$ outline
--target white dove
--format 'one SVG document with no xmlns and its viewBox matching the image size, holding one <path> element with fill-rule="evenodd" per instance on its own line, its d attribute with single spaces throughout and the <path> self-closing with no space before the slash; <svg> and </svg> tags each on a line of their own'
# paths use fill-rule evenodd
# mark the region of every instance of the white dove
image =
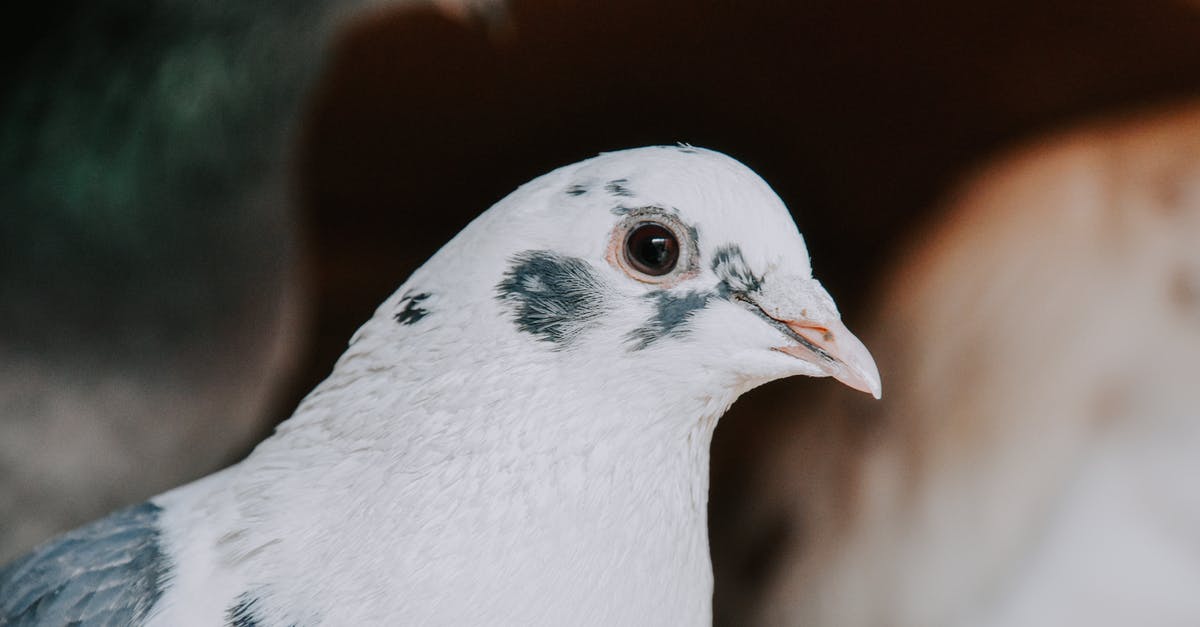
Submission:
<svg viewBox="0 0 1200 627">
<path fill-rule="evenodd" d="M 0 571 L 0 624 L 232 625 L 698 625 L 711 623 L 712 578 L 706 524 L 710 440 L 719 417 L 740 394 L 771 380 L 792 375 L 830 376 L 879 397 L 881 381 L 871 356 L 841 322 L 833 300 L 813 277 L 804 241 L 779 197 L 750 169 L 720 153 L 683 145 L 612 152 L 553 171 L 524 185 L 477 218 L 412 275 L 356 333 L 329 377 L 307 396 L 290 419 L 241 463 L 62 536 Z"/>
</svg>

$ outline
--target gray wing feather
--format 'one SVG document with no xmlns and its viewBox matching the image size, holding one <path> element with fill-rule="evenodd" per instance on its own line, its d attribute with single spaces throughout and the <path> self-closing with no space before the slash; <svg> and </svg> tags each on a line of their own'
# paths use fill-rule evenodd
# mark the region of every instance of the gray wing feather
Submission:
<svg viewBox="0 0 1200 627">
<path fill-rule="evenodd" d="M 169 564 L 161 549 L 158 519 L 161 508 L 151 503 L 144 503 L 123 510 L 52 540 L 0 570 L 0 626 L 13 627 L 32 625 L 140 625 L 161 595 L 169 576 Z"/>
</svg>

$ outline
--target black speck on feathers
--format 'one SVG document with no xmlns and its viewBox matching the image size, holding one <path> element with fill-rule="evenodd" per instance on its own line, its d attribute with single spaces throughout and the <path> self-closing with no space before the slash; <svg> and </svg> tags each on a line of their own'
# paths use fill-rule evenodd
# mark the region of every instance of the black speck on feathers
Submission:
<svg viewBox="0 0 1200 627">
<path fill-rule="evenodd" d="M 410 292 L 402 297 L 400 301 L 404 306 L 402 310 L 394 315 L 395 320 L 401 324 L 408 325 L 412 325 L 424 318 L 430 311 L 420 306 L 422 302 L 431 297 L 430 293 L 424 292 L 413 294 Z"/>
<path fill-rule="evenodd" d="M 620 197 L 631 197 L 635 194 L 627 187 L 629 181 L 623 177 L 609 181 L 605 186 L 605 190 L 612 195 Z"/>
<path fill-rule="evenodd" d="M 237 603 L 226 612 L 227 624 L 228 627 L 263 627 L 259 619 L 256 614 L 256 606 L 259 600 L 249 593 L 244 593 L 238 597 Z"/>
</svg>

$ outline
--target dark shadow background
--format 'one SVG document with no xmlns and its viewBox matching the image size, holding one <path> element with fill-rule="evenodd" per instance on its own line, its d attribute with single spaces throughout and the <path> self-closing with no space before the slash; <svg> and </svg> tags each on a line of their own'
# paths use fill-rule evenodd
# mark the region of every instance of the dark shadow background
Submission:
<svg viewBox="0 0 1200 627">
<path fill-rule="evenodd" d="M 272 421 L 285 418 L 303 394 L 326 375 L 353 331 L 408 274 L 472 218 L 523 182 L 555 167 L 605 151 L 650 144 L 685 142 L 726 152 L 758 171 L 789 205 L 808 242 L 817 275 L 837 300 L 852 329 L 892 254 L 918 235 L 938 197 L 970 168 L 1009 143 L 1098 114 L 1200 94 L 1200 5 L 1179 0 L 1044 1 L 1012 0 L 897 2 L 563 2 L 527 0 L 507 3 L 507 12 L 461 19 L 423 8 L 385 11 L 355 20 L 335 42 L 295 137 L 292 186 L 313 315 L 297 375 L 272 410 Z M 712 528 L 719 620 L 723 595 L 731 586 L 752 587 L 764 567 L 763 551 L 732 555 L 722 551 L 723 513 L 737 508 L 744 472 L 783 415 L 773 409 L 780 387 L 832 385 L 827 381 L 786 381 L 753 392 L 723 420 L 713 446 Z M 5 24 L 0 79 L 17 76 L 22 56 L 75 6 L 38 7 L 39 16 Z M 19 271 L 15 262 L 2 270 L 10 276 Z"/>
</svg>

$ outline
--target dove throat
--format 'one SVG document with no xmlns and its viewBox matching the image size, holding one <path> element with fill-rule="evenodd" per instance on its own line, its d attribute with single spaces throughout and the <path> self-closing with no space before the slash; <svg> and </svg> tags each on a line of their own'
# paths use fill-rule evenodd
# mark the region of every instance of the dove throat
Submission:
<svg viewBox="0 0 1200 627">
<path fill-rule="evenodd" d="M 735 393 L 695 394 L 718 386 L 668 386 L 638 373 L 605 372 L 605 365 L 577 369 L 561 354 L 519 361 L 504 354 L 520 347 L 499 342 L 485 358 L 457 367 L 414 369 L 402 360 L 359 362 L 349 357 L 240 468 L 240 515 L 255 543 L 226 547 L 231 559 L 244 559 L 243 569 L 337 570 L 362 583 L 374 615 L 356 614 L 356 608 L 321 601 L 310 585 L 262 591 L 263 604 L 294 609 L 285 618 L 304 618 L 303 606 L 337 608 L 321 619 L 340 624 L 371 622 L 388 615 L 449 624 L 710 624 L 712 577 L 707 538 L 709 448 L 717 419 L 735 398 Z M 301 486 L 313 497 L 304 513 L 272 504 L 272 495 Z M 289 583 L 294 577 L 263 577 Z"/>
</svg>

